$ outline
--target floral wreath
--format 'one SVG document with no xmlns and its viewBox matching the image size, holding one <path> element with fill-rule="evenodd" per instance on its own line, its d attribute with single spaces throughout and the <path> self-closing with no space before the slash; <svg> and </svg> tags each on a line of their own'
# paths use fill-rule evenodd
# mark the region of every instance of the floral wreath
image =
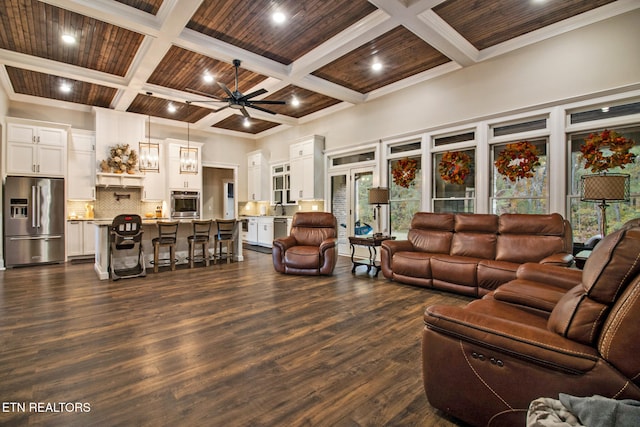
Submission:
<svg viewBox="0 0 640 427">
<path fill-rule="evenodd" d="M 110 149 L 110 157 L 107 161 L 107 165 L 112 168 L 115 173 L 122 173 L 124 172 L 133 173 L 137 165 L 138 159 L 136 151 L 130 148 L 129 144 L 118 144 Z"/>
<path fill-rule="evenodd" d="M 606 129 L 599 134 L 595 133 L 591 133 L 580 148 L 585 164 L 584 168 L 589 169 L 593 172 L 602 172 L 606 171 L 610 168 L 620 167 L 624 170 L 624 165 L 634 161 L 635 155 L 628 152 L 635 144 L 633 140 L 624 137 L 613 130 L 610 131 Z M 611 152 L 611 155 L 605 156 L 602 151 L 603 147 L 608 147 Z"/>
<path fill-rule="evenodd" d="M 459 151 L 455 151 L 453 152 L 445 152 L 442 157 L 441 161 L 439 162 L 438 169 L 440 176 L 444 181 L 454 184 L 464 184 L 464 181 L 471 172 L 470 165 L 471 167 L 471 158 L 466 153 Z"/>
<path fill-rule="evenodd" d="M 415 159 L 403 158 L 404 159 L 399 159 L 393 167 L 391 172 L 392 172 L 393 181 L 395 184 L 408 189 L 413 182 L 416 176 L 417 165 L 417 161 Z"/>
<path fill-rule="evenodd" d="M 539 155 L 538 150 L 535 145 L 527 141 L 507 144 L 505 148 L 499 154 L 494 163 L 498 171 L 504 178 L 514 182 L 522 178 L 529 178 L 534 177 L 535 167 L 540 166 Z"/>
</svg>

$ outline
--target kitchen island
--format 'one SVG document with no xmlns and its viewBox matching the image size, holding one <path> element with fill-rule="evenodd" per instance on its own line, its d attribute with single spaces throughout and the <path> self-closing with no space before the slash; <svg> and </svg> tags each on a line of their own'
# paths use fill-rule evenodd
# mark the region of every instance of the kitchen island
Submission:
<svg viewBox="0 0 640 427">
<path fill-rule="evenodd" d="M 109 273 L 108 269 L 110 240 L 109 231 L 112 221 L 111 219 L 97 219 L 93 221 L 96 228 L 96 248 L 94 269 L 100 280 L 105 280 L 109 279 Z M 155 218 L 149 219 L 143 218 L 142 227 L 143 231 L 142 244 L 144 255 L 145 264 L 148 270 L 153 268 L 151 262 L 153 259 L 153 250 L 152 239 L 158 236 L 158 229 L 156 225 L 158 221 L 168 221 L 168 218 Z M 180 224 L 178 230 L 176 249 L 176 264 L 188 264 L 188 244 L 187 237 L 193 234 L 193 228 L 191 220 L 179 220 Z M 243 261 L 242 248 L 242 244 L 240 240 L 239 221 L 234 231 L 234 261 Z M 214 250 L 214 236 L 217 229 L 214 219 L 211 230 L 211 240 L 209 252 L 211 257 Z M 135 264 L 135 258 L 132 254 L 133 263 Z"/>
</svg>

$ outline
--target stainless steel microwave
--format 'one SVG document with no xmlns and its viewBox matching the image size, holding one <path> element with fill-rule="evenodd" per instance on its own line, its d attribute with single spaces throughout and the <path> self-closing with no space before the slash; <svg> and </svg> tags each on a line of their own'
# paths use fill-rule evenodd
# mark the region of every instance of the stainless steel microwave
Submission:
<svg viewBox="0 0 640 427">
<path fill-rule="evenodd" d="M 200 215 L 200 193 L 196 191 L 171 191 L 171 219 L 178 219 L 185 218 L 190 219 L 199 219 Z"/>
</svg>

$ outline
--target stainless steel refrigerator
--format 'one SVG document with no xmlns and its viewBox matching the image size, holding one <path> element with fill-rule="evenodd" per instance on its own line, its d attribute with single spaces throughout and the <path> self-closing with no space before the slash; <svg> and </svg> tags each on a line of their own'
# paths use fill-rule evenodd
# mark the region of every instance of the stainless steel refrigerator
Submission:
<svg viewBox="0 0 640 427">
<path fill-rule="evenodd" d="M 4 247 L 5 263 L 7 267 L 45 263 L 64 262 L 65 240 L 64 236 L 65 222 L 64 214 L 65 210 L 64 183 L 63 178 L 48 178 L 8 176 L 5 181 L 4 196 Z"/>
</svg>

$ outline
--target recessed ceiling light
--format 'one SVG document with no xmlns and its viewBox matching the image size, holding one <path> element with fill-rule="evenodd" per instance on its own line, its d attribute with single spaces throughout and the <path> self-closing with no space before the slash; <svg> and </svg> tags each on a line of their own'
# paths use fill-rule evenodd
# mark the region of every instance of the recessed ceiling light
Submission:
<svg viewBox="0 0 640 427">
<path fill-rule="evenodd" d="M 70 93 L 72 89 L 71 87 L 72 86 L 67 83 L 61 83 L 60 87 L 60 91 L 64 93 Z"/>
<path fill-rule="evenodd" d="M 176 107 L 171 103 L 169 103 L 167 109 L 170 113 L 172 113 L 176 112 Z"/>
<path fill-rule="evenodd" d="M 207 83 L 212 83 L 214 81 L 214 77 L 210 74 L 207 71 L 203 76 L 203 80 Z"/>
<path fill-rule="evenodd" d="M 76 42 L 76 38 L 72 35 L 68 34 L 63 34 L 61 37 L 62 41 L 67 44 L 73 44 Z"/>
<path fill-rule="evenodd" d="M 273 13 L 272 17 L 273 21 L 277 24 L 281 24 L 285 22 L 286 21 L 286 17 L 284 13 L 280 11 L 277 11 Z"/>
<path fill-rule="evenodd" d="M 602 106 L 601 111 L 604 113 L 609 112 L 609 107 L 603 107 Z"/>
<path fill-rule="evenodd" d="M 382 63 L 378 62 L 380 61 L 375 61 L 372 65 L 372 69 L 375 71 L 380 71 L 383 67 Z"/>
<path fill-rule="evenodd" d="M 300 102 L 298 98 L 294 96 L 293 95 L 291 103 L 292 105 L 292 106 L 296 107 L 300 105 Z"/>
</svg>

